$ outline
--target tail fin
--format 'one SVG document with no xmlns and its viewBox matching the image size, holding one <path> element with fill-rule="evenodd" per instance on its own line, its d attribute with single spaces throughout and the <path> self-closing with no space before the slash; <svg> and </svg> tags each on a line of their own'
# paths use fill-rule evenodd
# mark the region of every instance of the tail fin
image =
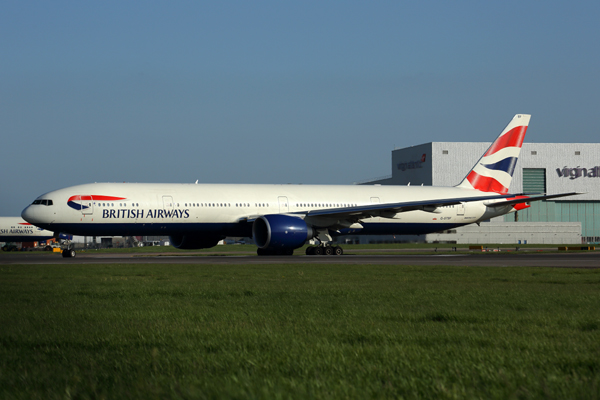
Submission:
<svg viewBox="0 0 600 400">
<path fill-rule="evenodd" d="M 525 135 L 531 116 L 524 114 L 517 114 L 506 127 L 476 164 L 465 178 L 457 187 L 472 189 L 476 189 L 485 192 L 494 192 L 502 194 L 506 194 L 509 188 Z"/>
</svg>

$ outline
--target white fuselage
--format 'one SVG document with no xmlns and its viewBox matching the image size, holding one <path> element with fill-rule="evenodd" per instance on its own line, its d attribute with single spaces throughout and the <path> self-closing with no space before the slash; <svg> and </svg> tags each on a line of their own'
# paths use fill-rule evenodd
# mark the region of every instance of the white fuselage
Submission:
<svg viewBox="0 0 600 400">
<path fill-rule="evenodd" d="M 421 187 L 365 185 L 261 185 L 239 184 L 146 184 L 124 183 L 98 183 L 75 186 L 46 193 L 23 211 L 23 217 L 38 226 L 48 230 L 79 235 L 163 235 L 186 234 L 215 234 L 225 236 L 251 236 L 251 221 L 259 216 L 273 214 L 286 214 L 299 216 L 317 228 L 339 227 L 334 230 L 339 234 L 351 233 L 374 234 L 418 234 L 439 231 L 484 220 L 510 212 L 512 206 L 489 208 L 484 204 L 490 201 L 474 201 L 438 208 L 428 211 L 416 210 L 361 219 L 359 227 L 346 222 L 347 230 L 339 229 L 340 224 L 327 217 L 309 217 L 306 213 L 315 210 L 340 209 L 381 204 L 452 198 L 466 198 L 486 194 L 479 191 L 452 187 Z"/>
</svg>

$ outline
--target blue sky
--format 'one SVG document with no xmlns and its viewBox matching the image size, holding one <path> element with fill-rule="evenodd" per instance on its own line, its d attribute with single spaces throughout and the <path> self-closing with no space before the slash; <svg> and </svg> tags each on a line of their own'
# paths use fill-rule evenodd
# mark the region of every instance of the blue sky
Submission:
<svg viewBox="0 0 600 400">
<path fill-rule="evenodd" d="M 600 54 L 598 50 L 600 2 L 479 2 L 317 1 L 136 2 L 120 1 L 86 2 L 34 2 L 5 2 L 0 5 L 0 216 L 15 216 L 40 193 L 88 182 L 163 182 L 347 184 L 391 173 L 391 149 L 435 141 L 491 141 L 517 112 L 533 114 L 526 142 L 596 142 L 600 116 Z"/>
</svg>

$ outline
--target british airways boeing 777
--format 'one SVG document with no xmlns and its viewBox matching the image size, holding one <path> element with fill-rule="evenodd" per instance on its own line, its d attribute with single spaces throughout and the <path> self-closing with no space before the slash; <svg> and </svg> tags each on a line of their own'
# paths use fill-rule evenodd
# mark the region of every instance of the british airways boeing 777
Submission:
<svg viewBox="0 0 600 400">
<path fill-rule="evenodd" d="M 22 212 L 22 217 L 29 222 L 44 229 L 77 235 L 169 235 L 175 248 L 184 249 L 210 248 L 226 237 L 253 237 L 259 255 L 291 254 L 308 240 L 315 239 L 321 245 L 308 248 L 307 254 L 342 254 L 342 248 L 328 245 L 334 236 L 349 234 L 379 235 L 386 234 L 421 234 L 441 231 L 482 221 L 529 207 L 529 202 L 577 194 L 571 193 L 532 196 L 507 194 L 531 115 L 518 114 L 511 121 L 460 184 L 454 187 L 425 187 L 365 185 L 266 185 L 236 184 L 160 184 L 102 183 L 86 184 L 53 191 L 40 196 Z M 74 256 L 74 251 L 63 251 L 65 257 Z"/>
</svg>

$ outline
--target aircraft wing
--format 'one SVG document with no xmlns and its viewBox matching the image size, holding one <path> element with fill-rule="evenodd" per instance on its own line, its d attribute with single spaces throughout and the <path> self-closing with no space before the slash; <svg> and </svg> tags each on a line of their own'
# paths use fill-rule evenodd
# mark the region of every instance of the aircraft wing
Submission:
<svg viewBox="0 0 600 400">
<path fill-rule="evenodd" d="M 325 209 L 320 210 L 302 211 L 291 213 L 303 215 L 306 217 L 327 217 L 359 219 L 374 217 L 392 217 L 398 213 L 417 210 L 435 212 L 436 208 L 444 206 L 454 205 L 467 202 L 507 198 L 516 196 L 514 194 L 504 195 L 495 194 L 484 196 L 455 198 L 424 200 L 394 203 L 372 204 L 363 206 Z"/>
<path fill-rule="evenodd" d="M 570 196 L 580 194 L 575 192 L 552 195 L 534 196 L 527 196 L 511 194 L 500 195 L 498 194 L 483 196 L 426 200 L 407 202 L 376 204 L 372 204 L 364 206 L 326 209 L 303 212 L 294 212 L 306 217 L 323 217 L 348 218 L 356 220 L 373 217 L 393 217 L 395 214 L 410 211 L 419 210 L 435 213 L 435 209 L 439 207 L 459 204 L 468 202 L 488 200 L 507 199 L 506 201 L 496 202 L 485 205 L 492 207 L 498 207 L 513 204 L 524 203 L 560 197 Z"/>
<path fill-rule="evenodd" d="M 305 219 L 315 217 L 326 217 L 340 219 L 345 219 L 357 221 L 363 219 L 374 217 L 386 217 L 390 218 L 399 213 L 410 211 L 418 210 L 435 213 L 436 208 L 446 206 L 455 205 L 468 202 L 490 200 L 507 199 L 504 201 L 494 202 L 485 205 L 489 207 L 497 207 L 561 197 L 576 195 L 581 193 L 573 192 L 553 195 L 531 196 L 520 194 L 507 194 L 503 195 L 497 194 L 482 196 L 426 200 L 392 203 L 374 204 L 352 207 L 345 207 L 293 212 L 288 214 L 297 215 Z M 238 219 L 240 222 L 252 222 L 262 215 L 252 215 Z"/>
<path fill-rule="evenodd" d="M 310 217 L 330 217 L 342 219 L 350 218 L 355 220 L 380 216 L 392 216 L 398 213 L 403 212 L 417 210 L 421 210 L 433 212 L 438 207 L 459 204 L 465 202 L 507 198 L 516 196 L 512 194 L 503 195 L 495 194 L 484 196 L 427 200 L 422 200 L 409 202 L 389 203 L 376 203 L 364 206 L 332 208 L 313 210 L 291 212 L 290 215 L 296 215 L 303 218 Z M 237 222 L 252 222 L 263 215 L 257 214 L 255 215 L 250 215 L 239 218 Z"/>
</svg>

